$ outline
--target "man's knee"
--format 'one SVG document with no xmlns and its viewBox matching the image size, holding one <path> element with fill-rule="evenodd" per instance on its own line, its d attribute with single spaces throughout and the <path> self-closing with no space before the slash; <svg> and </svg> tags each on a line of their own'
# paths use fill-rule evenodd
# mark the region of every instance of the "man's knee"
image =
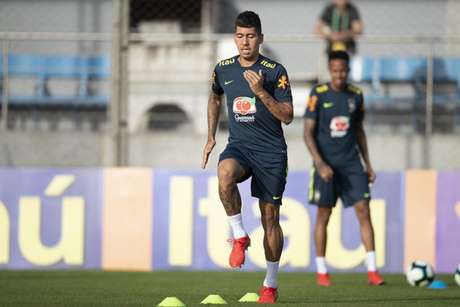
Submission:
<svg viewBox="0 0 460 307">
<path fill-rule="evenodd" d="M 363 222 L 370 221 L 370 212 L 369 203 L 366 201 L 359 201 L 355 206 L 355 211 L 358 218 L 360 222 Z"/>
<path fill-rule="evenodd" d="M 233 186 L 236 185 L 236 176 L 235 171 L 227 167 L 219 167 L 218 170 L 218 178 L 219 184 L 221 188 L 228 188 Z"/>
<path fill-rule="evenodd" d="M 265 204 L 261 204 L 261 216 L 262 224 L 266 226 L 266 228 L 270 228 L 270 229 L 278 225 L 279 225 L 279 206 L 274 204 L 264 203 Z"/>
<path fill-rule="evenodd" d="M 322 207 L 318 207 L 317 214 L 316 224 L 319 225 L 327 225 L 328 222 L 331 214 L 332 213 L 332 209 L 330 208 Z"/>
</svg>

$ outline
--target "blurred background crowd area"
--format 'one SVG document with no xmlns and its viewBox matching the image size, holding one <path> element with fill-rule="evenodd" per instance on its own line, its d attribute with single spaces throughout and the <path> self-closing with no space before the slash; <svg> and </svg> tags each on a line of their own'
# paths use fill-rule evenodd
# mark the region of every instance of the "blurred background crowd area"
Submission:
<svg viewBox="0 0 460 307">
<path fill-rule="evenodd" d="M 295 119 L 285 130 L 289 151 L 290 170 L 308 169 L 311 163 L 302 139 L 303 113 L 311 86 L 327 80 L 326 44 L 322 38 L 314 34 L 314 27 L 328 1 L 314 0 L 60 0 L 0 0 L 0 41 L 1 115 L 0 166 L 15 166 L 92 167 L 97 166 L 149 166 L 159 168 L 198 169 L 207 129 L 206 109 L 211 71 L 218 61 L 236 55 L 232 36 L 235 18 L 240 11 L 253 10 L 260 15 L 265 36 L 262 53 L 284 65 L 288 71 L 293 92 Z M 350 80 L 364 89 L 367 111 L 366 124 L 372 161 L 376 170 L 398 170 L 412 168 L 459 169 L 460 162 L 460 2 L 455 0 L 356 0 L 352 2 L 359 10 L 364 32 L 357 40 L 357 52 L 352 58 Z M 219 151 L 226 144 L 227 126 L 223 109 L 218 134 L 218 144 L 210 166 L 215 167 Z"/>
</svg>

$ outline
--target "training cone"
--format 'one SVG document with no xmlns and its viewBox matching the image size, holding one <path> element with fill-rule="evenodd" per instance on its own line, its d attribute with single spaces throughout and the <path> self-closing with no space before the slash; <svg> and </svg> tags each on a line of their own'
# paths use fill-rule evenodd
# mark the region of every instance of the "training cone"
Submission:
<svg viewBox="0 0 460 307">
<path fill-rule="evenodd" d="M 239 299 L 239 302 L 257 302 L 259 298 L 259 295 L 255 293 L 246 293 L 244 296 Z"/>
<path fill-rule="evenodd" d="M 167 297 L 156 306 L 161 307 L 181 307 L 186 306 L 181 300 L 175 297 Z"/>
<path fill-rule="evenodd" d="M 227 304 L 227 303 L 221 296 L 214 294 L 210 294 L 212 295 L 208 295 L 205 299 L 200 302 L 200 304 Z"/>
<path fill-rule="evenodd" d="M 428 287 L 428 288 L 433 289 L 445 289 L 447 288 L 447 284 L 444 282 L 440 280 L 434 280 Z"/>
</svg>

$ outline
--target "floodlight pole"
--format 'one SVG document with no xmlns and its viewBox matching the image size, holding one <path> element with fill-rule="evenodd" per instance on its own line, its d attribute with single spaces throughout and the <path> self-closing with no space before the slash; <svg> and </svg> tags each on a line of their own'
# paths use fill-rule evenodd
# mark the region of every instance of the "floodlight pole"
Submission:
<svg viewBox="0 0 460 307">
<path fill-rule="evenodd" d="M 112 71 L 111 102 L 109 105 L 109 113 L 113 150 L 113 164 L 116 166 L 127 166 L 129 163 L 129 145 L 128 122 L 128 51 L 129 12 L 129 0 L 113 0 L 113 25 L 112 30 L 113 34 L 112 43 Z"/>
</svg>

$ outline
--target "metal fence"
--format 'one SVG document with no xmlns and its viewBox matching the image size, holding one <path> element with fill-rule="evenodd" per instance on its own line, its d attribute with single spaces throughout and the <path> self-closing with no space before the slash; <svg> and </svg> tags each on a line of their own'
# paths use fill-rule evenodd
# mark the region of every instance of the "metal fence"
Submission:
<svg viewBox="0 0 460 307">
<path fill-rule="evenodd" d="M 47 9 L 30 1 L 5 1 L 0 20 L 0 41 L 2 48 L 2 108 L 3 146 L 9 154 L 0 161 L 4 165 L 65 165 L 65 137 L 68 133 L 75 155 L 67 164 L 79 166 L 104 165 L 139 165 L 196 167 L 182 160 L 182 152 L 201 152 L 201 139 L 206 130 L 206 105 L 211 70 L 217 61 L 235 53 L 232 40 L 233 19 L 240 10 L 253 9 L 261 15 L 265 37 L 263 52 L 287 66 L 293 88 L 296 119 L 286 130 L 287 138 L 298 142 L 302 124 L 301 117 L 309 90 L 314 83 L 327 78 L 323 40 L 312 34 L 313 25 L 324 5 L 323 1 L 234 1 L 99 0 L 91 3 L 72 1 Z M 401 167 L 437 167 L 438 151 L 443 151 L 437 144 L 447 137 L 452 167 L 460 167 L 460 162 L 454 153 L 458 150 L 453 143 L 460 128 L 459 80 L 454 77 L 460 55 L 460 25 L 454 12 L 460 12 L 460 6 L 452 1 L 355 1 L 360 9 L 366 31 L 359 41 L 359 55 L 353 60 L 351 77 L 365 89 L 368 108 L 367 126 L 372 139 L 393 135 L 414 137 L 404 146 L 407 156 L 416 155 L 417 164 L 404 163 Z M 44 151 L 41 159 L 24 157 L 15 163 L 14 142 L 24 136 L 23 144 L 34 137 L 37 132 L 43 140 L 59 136 L 62 149 L 55 154 Z M 416 75 L 386 80 L 375 77 L 386 64 L 385 60 L 402 60 L 402 66 L 418 63 Z M 95 157 L 88 159 L 75 142 L 80 139 L 91 140 L 84 148 L 95 148 Z M 21 69 L 21 61 L 32 63 L 35 69 L 28 77 Z M 225 120 L 221 125 L 223 137 L 226 132 Z M 185 134 L 191 142 L 180 141 Z M 368 69 L 369 60 L 377 68 Z M 167 148 L 170 154 L 163 152 L 158 148 Z M 393 168 L 388 162 L 384 168 Z"/>
</svg>

